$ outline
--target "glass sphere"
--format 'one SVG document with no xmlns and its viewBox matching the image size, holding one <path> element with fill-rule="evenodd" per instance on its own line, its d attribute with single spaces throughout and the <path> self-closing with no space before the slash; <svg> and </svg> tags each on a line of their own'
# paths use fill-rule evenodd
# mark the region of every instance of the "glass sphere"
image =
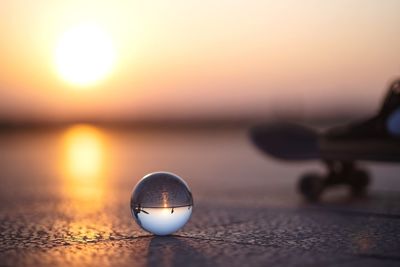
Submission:
<svg viewBox="0 0 400 267">
<path fill-rule="evenodd" d="M 130 206 L 132 215 L 136 222 L 145 230 L 157 235 L 168 235 L 178 230 L 185 225 L 191 216 L 193 204 L 193 198 L 190 190 L 184 180 L 178 176 L 174 174 L 166 172 L 157 172 L 146 175 L 142 178 L 135 187 L 131 196 Z"/>
</svg>

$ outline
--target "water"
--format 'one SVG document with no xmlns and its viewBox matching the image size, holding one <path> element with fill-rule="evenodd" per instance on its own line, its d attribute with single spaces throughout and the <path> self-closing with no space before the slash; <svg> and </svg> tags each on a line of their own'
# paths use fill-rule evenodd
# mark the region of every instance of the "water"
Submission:
<svg viewBox="0 0 400 267">
<path fill-rule="evenodd" d="M 185 225 L 191 216 L 193 204 L 193 198 L 190 190 L 184 180 L 178 176 L 174 174 L 166 172 L 157 172 L 147 175 L 139 181 L 134 190 L 131 197 L 131 211 L 134 218 L 139 225 L 145 230 L 157 235 L 168 235 L 178 230 Z"/>
</svg>

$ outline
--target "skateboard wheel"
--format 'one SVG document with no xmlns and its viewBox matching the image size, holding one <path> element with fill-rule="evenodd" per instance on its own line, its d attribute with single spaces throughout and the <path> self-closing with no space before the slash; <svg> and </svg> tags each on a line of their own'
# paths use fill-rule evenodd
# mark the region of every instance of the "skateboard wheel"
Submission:
<svg viewBox="0 0 400 267">
<path fill-rule="evenodd" d="M 299 182 L 299 190 L 300 192 L 308 201 L 313 202 L 318 201 L 319 198 L 324 188 L 324 185 L 322 177 L 319 174 L 315 173 L 309 173 L 302 176 Z"/>
<path fill-rule="evenodd" d="M 369 184 L 370 180 L 369 176 L 367 172 L 363 170 L 354 170 L 349 178 L 349 182 L 351 189 L 352 194 L 357 196 L 365 194 L 367 188 Z"/>
</svg>

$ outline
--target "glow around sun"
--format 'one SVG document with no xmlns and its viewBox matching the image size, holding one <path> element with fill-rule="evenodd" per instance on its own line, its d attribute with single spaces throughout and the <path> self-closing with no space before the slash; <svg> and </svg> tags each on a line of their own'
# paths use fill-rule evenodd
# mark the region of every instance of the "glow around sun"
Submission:
<svg viewBox="0 0 400 267">
<path fill-rule="evenodd" d="M 59 74 L 64 80 L 74 85 L 85 86 L 91 85 L 105 78 L 112 69 L 115 59 L 115 50 L 113 46 L 111 38 L 100 28 L 94 25 L 89 24 L 85 25 L 82 25 L 72 28 L 64 33 L 59 40 L 55 53 L 56 66 Z"/>
</svg>

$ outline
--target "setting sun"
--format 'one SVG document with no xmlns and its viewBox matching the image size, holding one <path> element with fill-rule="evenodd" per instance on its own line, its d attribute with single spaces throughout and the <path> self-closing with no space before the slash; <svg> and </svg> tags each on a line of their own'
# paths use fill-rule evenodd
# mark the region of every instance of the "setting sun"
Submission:
<svg viewBox="0 0 400 267">
<path fill-rule="evenodd" d="M 115 51 L 110 37 L 98 27 L 94 25 L 88 24 L 86 25 L 80 25 L 65 32 L 60 39 L 55 52 L 55 57 L 57 69 L 62 78 L 66 81 L 75 85 L 85 86 L 90 85 L 100 80 L 105 78 L 107 74 L 111 71 L 115 58 Z"/>
</svg>

